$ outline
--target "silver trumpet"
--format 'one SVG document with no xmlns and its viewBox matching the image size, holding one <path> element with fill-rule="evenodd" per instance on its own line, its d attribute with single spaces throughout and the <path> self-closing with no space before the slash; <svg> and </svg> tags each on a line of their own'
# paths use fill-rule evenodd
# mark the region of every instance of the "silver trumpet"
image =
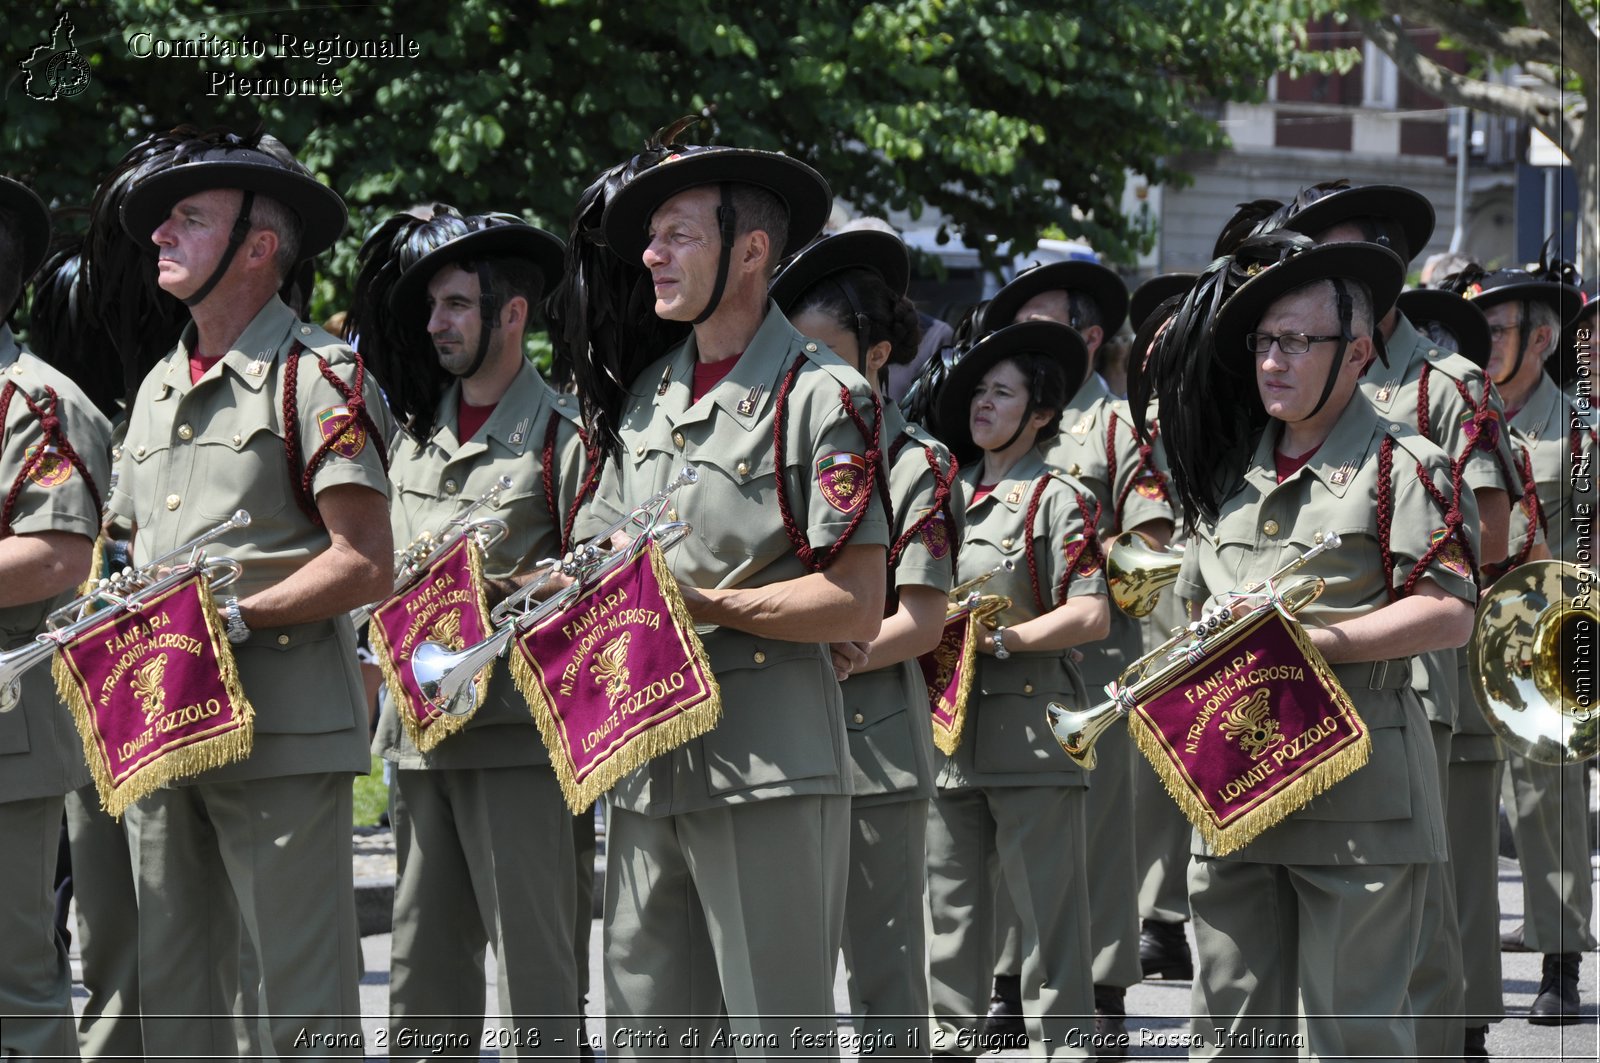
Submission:
<svg viewBox="0 0 1600 1063">
<path fill-rule="evenodd" d="M 242 509 L 207 532 L 137 568 L 126 568 L 98 581 L 92 589 L 52 611 L 46 619 L 45 629 L 31 643 L 0 654 L 0 713 L 13 710 L 20 699 L 20 680 L 27 671 L 51 658 L 59 647 L 68 643 L 90 627 L 105 620 L 107 611 L 138 612 L 146 603 L 197 571 L 202 571 L 212 590 L 223 588 L 236 581 L 242 573 L 242 565 L 231 557 L 205 557 L 205 546 L 233 530 L 250 525 L 250 514 Z"/>
<path fill-rule="evenodd" d="M 519 636 L 544 619 L 565 609 L 605 577 L 631 561 L 652 540 L 668 551 L 688 535 L 692 525 L 684 521 L 660 522 L 660 517 L 672 493 L 699 480 L 695 468 L 686 466 L 664 488 L 561 559 L 544 559 L 534 570 L 534 579 L 501 602 L 491 613 L 494 631 L 480 642 L 457 651 L 438 643 L 424 642 L 415 649 L 409 663 L 417 687 L 434 708 L 449 715 L 465 715 L 470 709 L 471 682 Z M 537 604 L 530 604 L 535 594 L 559 574 L 572 580 L 565 587 Z M 631 529 L 633 537 L 627 549 L 609 550 L 613 535 Z"/>
<path fill-rule="evenodd" d="M 512 486 L 512 477 L 503 475 L 479 496 L 466 504 L 437 532 L 425 531 L 420 533 L 405 547 L 395 553 L 396 574 L 393 592 L 397 594 L 420 575 L 428 571 L 463 536 L 472 536 L 485 554 L 510 532 L 505 520 L 494 517 L 471 519 L 471 514 L 483 507 L 494 507 L 500 494 Z M 360 607 L 350 612 L 349 617 L 358 631 L 369 621 L 380 602 Z"/>
</svg>

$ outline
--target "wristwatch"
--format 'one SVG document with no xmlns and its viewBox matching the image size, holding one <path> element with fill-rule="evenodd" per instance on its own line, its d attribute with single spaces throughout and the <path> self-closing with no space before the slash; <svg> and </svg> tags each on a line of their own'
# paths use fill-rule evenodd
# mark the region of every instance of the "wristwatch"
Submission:
<svg viewBox="0 0 1600 1063">
<path fill-rule="evenodd" d="M 1004 644 L 1003 636 L 1006 629 L 1004 625 L 997 625 L 991 636 L 991 642 L 994 657 L 999 660 L 1004 660 L 1010 657 L 1011 653 Z"/>
<path fill-rule="evenodd" d="M 237 597 L 230 596 L 224 600 L 220 610 L 221 614 L 225 621 L 225 630 L 226 636 L 230 643 L 237 644 L 245 642 L 250 636 L 250 630 L 243 618 Z"/>
</svg>

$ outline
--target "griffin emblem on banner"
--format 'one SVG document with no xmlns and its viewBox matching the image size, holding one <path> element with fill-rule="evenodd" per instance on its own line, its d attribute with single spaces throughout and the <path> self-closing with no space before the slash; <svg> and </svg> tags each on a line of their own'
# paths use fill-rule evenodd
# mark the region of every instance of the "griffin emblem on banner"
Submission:
<svg viewBox="0 0 1600 1063">
<path fill-rule="evenodd" d="M 597 652 L 590 669 L 596 680 L 603 688 L 609 703 L 613 705 L 630 690 L 630 671 L 626 663 L 627 650 L 633 634 L 631 630 L 627 630 L 610 641 Z"/>
<path fill-rule="evenodd" d="M 165 692 L 162 682 L 167 662 L 165 654 L 157 654 L 136 668 L 131 683 L 132 690 L 139 700 L 148 726 L 165 711 Z"/>
<path fill-rule="evenodd" d="M 1270 695 L 1267 689 L 1258 689 L 1241 703 L 1225 712 L 1220 726 L 1224 735 L 1235 740 L 1254 759 L 1259 759 L 1271 746 L 1285 741 L 1279 730 L 1278 721 L 1270 716 Z"/>
</svg>

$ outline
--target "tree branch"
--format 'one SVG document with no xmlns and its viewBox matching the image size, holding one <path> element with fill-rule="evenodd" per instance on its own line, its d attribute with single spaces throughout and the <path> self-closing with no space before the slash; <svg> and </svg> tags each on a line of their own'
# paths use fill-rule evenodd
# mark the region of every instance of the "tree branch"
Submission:
<svg viewBox="0 0 1600 1063">
<path fill-rule="evenodd" d="M 1539 28 L 1503 26 L 1474 15 L 1473 10 L 1450 0 L 1383 0 L 1383 8 L 1413 23 L 1436 28 L 1447 36 L 1493 57 L 1516 62 L 1540 62 L 1560 65 L 1563 61 L 1562 51 L 1552 33 Z"/>
<path fill-rule="evenodd" d="M 1478 80 L 1455 73 L 1426 57 L 1386 19 L 1370 20 L 1358 15 L 1351 15 L 1356 24 L 1374 44 L 1394 61 L 1404 75 L 1426 91 L 1451 104 L 1506 115 L 1526 121 L 1557 143 L 1565 145 L 1576 139 L 1577 127 L 1568 123 L 1557 99 L 1508 86 Z"/>
<path fill-rule="evenodd" d="M 1600 70 L 1600 41 L 1591 27 L 1574 9 L 1569 0 L 1522 0 L 1530 21 L 1540 27 L 1559 43 L 1562 56 L 1560 63 L 1575 72 L 1587 82 Z M 1590 83 L 1589 87 L 1592 92 L 1596 87 Z"/>
</svg>

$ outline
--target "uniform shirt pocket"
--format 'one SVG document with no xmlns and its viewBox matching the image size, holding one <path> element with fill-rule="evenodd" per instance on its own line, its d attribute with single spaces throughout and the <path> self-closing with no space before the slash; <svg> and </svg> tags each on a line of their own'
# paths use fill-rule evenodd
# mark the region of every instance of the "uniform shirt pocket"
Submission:
<svg viewBox="0 0 1600 1063">
<path fill-rule="evenodd" d="M 242 507 L 248 510 L 254 520 L 275 517 L 288 503 L 291 489 L 287 454 L 283 438 L 266 425 L 248 429 L 248 434 L 228 431 L 227 425 L 211 430 L 195 442 L 194 482 L 191 489 L 198 512 L 207 519 L 224 520 Z M 294 469 L 292 474 L 298 478 L 302 470 Z"/>
<path fill-rule="evenodd" d="M 1075 770 L 1075 766 L 1048 729 L 1046 704 L 1051 701 L 1079 709 L 1086 701 L 1086 691 L 1071 666 L 1062 656 L 1015 654 L 1003 663 L 986 657 L 980 660 L 976 697 L 979 701 L 973 748 L 974 767 L 980 772 L 1015 773 Z"/>
<path fill-rule="evenodd" d="M 727 639 L 708 638 L 707 647 L 722 694 L 723 718 L 702 740 L 708 794 L 715 796 L 744 789 L 839 773 L 843 749 L 835 742 L 843 709 L 839 688 L 822 646 L 737 636 Z"/>
</svg>

